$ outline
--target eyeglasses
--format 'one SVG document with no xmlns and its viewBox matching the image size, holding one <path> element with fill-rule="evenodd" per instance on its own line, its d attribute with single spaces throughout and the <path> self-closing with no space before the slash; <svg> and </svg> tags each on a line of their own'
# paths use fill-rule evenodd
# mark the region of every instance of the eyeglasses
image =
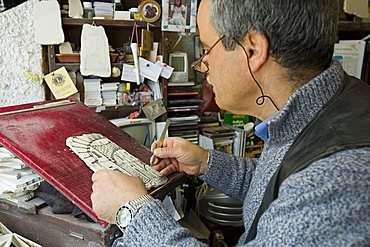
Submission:
<svg viewBox="0 0 370 247">
<path fill-rule="evenodd" d="M 225 36 L 226 35 L 222 35 L 205 53 L 196 61 L 193 62 L 191 66 L 194 70 L 198 72 L 203 74 L 207 74 L 209 70 L 208 64 L 209 63 L 202 60 L 210 53 L 210 52 Z"/>
</svg>

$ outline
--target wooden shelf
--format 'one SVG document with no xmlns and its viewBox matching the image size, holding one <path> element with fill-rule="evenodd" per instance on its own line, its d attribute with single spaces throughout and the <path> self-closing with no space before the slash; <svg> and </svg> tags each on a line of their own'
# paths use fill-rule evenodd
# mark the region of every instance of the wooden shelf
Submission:
<svg viewBox="0 0 370 247">
<path fill-rule="evenodd" d="M 55 63 L 55 64 L 54 68 L 56 69 L 60 69 L 58 68 L 64 67 L 68 70 L 80 70 L 80 63 Z M 111 63 L 111 67 L 115 66 L 119 68 L 120 68 L 121 71 L 123 67 L 123 63 Z"/>
<path fill-rule="evenodd" d="M 96 111 L 97 108 L 100 108 L 102 112 L 103 111 L 116 111 L 118 109 L 122 109 L 139 110 L 140 108 L 140 106 L 133 106 L 129 105 L 125 106 L 118 105 L 112 106 L 106 106 L 103 105 L 99 106 L 89 106 L 87 107 L 95 111 Z"/>
<path fill-rule="evenodd" d="M 104 110 L 98 111 L 100 115 L 101 115 L 108 119 L 114 119 L 119 118 L 126 117 L 131 113 L 135 111 L 139 111 L 140 110 L 140 106 L 107 106 L 106 105 Z M 91 109 L 95 111 L 97 107 L 88 107 Z M 100 107 L 100 108 L 105 106 L 99 106 L 97 106 Z"/>
<path fill-rule="evenodd" d="M 133 27 L 135 21 L 119 20 L 96 19 L 89 19 L 83 18 L 79 19 L 69 18 L 64 17 L 66 18 L 62 18 L 62 24 L 68 26 L 81 26 L 84 24 L 90 24 L 94 23 L 97 25 L 107 26 L 116 27 Z M 143 21 L 136 21 L 136 23 L 139 27 L 143 27 L 143 28 L 147 26 L 147 23 Z M 160 23 L 156 23 L 155 25 L 154 23 L 154 28 L 160 28 Z"/>
<path fill-rule="evenodd" d="M 338 27 L 338 31 L 341 32 L 370 32 L 370 22 L 366 22 L 350 21 L 340 21 Z"/>
<path fill-rule="evenodd" d="M 97 25 L 117 27 L 133 27 L 135 21 L 121 20 L 94 19 L 89 19 L 85 18 L 77 19 L 64 17 L 62 20 L 62 24 L 68 26 L 81 26 L 84 24 L 92 24 L 93 22 Z M 339 21 L 338 30 L 342 32 L 345 31 L 357 31 L 370 32 L 370 22 L 348 21 Z M 136 21 L 136 24 L 140 27 L 146 27 L 147 23 L 143 21 Z M 154 28 L 160 28 L 161 26 L 160 22 L 154 23 Z"/>
</svg>

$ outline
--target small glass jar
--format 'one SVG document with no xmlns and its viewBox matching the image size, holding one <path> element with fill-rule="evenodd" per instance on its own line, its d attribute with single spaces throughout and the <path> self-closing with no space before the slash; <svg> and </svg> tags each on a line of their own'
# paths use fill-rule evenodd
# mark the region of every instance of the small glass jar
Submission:
<svg viewBox="0 0 370 247">
<path fill-rule="evenodd" d="M 92 3 L 90 2 L 83 2 L 84 15 L 82 16 L 85 18 L 92 19 L 94 16 L 94 10 L 92 6 Z"/>
</svg>

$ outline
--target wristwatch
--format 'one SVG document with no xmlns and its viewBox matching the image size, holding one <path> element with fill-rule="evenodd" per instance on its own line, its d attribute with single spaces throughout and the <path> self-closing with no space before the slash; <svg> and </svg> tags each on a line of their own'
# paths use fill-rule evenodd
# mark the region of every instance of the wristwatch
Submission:
<svg viewBox="0 0 370 247">
<path fill-rule="evenodd" d="M 116 224 L 122 232 L 127 226 L 128 226 L 132 219 L 141 207 L 155 199 L 152 196 L 148 195 L 143 195 L 136 199 L 128 202 L 121 206 L 117 212 L 116 217 Z"/>
</svg>

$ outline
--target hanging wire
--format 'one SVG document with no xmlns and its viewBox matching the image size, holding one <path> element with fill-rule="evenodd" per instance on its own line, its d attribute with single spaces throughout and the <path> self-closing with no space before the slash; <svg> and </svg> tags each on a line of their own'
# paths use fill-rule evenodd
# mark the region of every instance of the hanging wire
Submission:
<svg viewBox="0 0 370 247">
<path fill-rule="evenodd" d="M 134 23 L 131 35 L 130 43 L 134 43 L 133 40 L 135 36 L 136 39 L 136 43 L 139 43 L 138 32 L 138 26 L 135 21 Z"/>
<path fill-rule="evenodd" d="M 244 52 L 246 56 L 247 60 L 248 68 L 251 75 L 253 79 L 257 85 L 261 93 L 261 96 L 257 97 L 256 102 L 257 105 L 263 105 L 265 102 L 265 98 L 269 99 L 274 106 L 278 111 L 280 110 L 275 103 L 271 97 L 267 95 L 265 95 L 262 88 L 258 82 L 255 78 L 251 70 L 250 65 L 249 58 L 247 53 L 244 47 L 240 42 L 236 40 L 239 46 L 240 45 Z"/>
<path fill-rule="evenodd" d="M 179 34 L 179 37 L 175 43 L 172 50 L 176 50 L 175 49 L 184 36 L 184 35 Z"/>
<path fill-rule="evenodd" d="M 185 32 L 179 32 L 178 35 L 179 37 L 175 43 L 172 49 L 172 50 L 176 50 L 175 49 L 182 39 L 183 37 L 187 37 L 194 36 L 194 34 L 189 32 L 183 31 Z"/>
</svg>

